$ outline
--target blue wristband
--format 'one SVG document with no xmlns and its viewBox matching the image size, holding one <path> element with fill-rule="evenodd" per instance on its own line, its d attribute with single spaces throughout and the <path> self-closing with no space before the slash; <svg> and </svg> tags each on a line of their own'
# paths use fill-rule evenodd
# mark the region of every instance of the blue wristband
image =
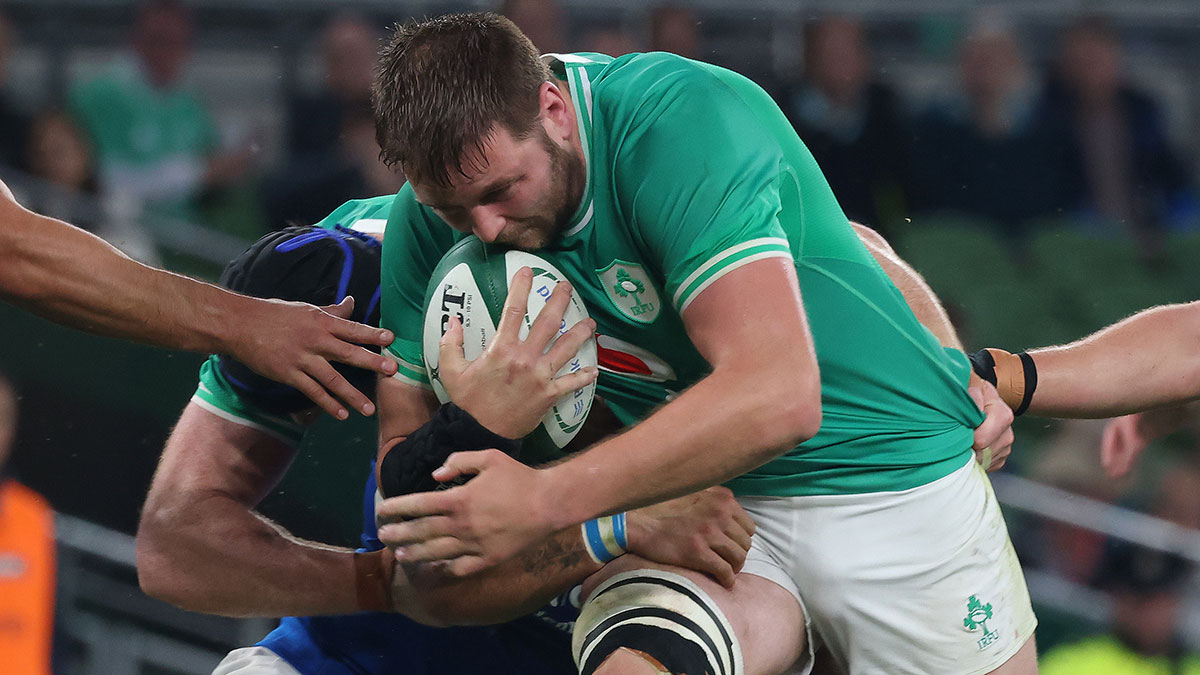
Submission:
<svg viewBox="0 0 1200 675">
<path fill-rule="evenodd" d="M 622 512 L 613 516 L 607 516 L 591 520 L 582 524 L 581 529 L 584 546 L 590 556 L 595 562 L 602 564 L 606 563 L 625 553 L 627 549 L 626 528 L 626 514 Z"/>
</svg>

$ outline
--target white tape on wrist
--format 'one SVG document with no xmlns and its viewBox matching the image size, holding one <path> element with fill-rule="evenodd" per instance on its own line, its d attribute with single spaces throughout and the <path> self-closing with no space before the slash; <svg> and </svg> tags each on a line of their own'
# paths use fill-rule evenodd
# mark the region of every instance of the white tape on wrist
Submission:
<svg viewBox="0 0 1200 675">
<path fill-rule="evenodd" d="M 603 517 L 587 521 L 581 525 L 581 532 L 585 548 L 592 559 L 599 564 L 604 564 L 627 552 L 626 527 L 626 514 L 623 512 L 615 515 Z"/>
</svg>

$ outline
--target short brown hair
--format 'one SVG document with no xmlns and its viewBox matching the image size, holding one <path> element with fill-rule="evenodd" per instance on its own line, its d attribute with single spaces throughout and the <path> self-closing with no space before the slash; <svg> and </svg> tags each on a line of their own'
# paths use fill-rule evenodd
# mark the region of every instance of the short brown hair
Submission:
<svg viewBox="0 0 1200 675">
<path fill-rule="evenodd" d="M 381 148 L 381 158 L 392 167 L 398 163 L 412 179 L 432 180 L 442 187 L 450 187 L 452 170 L 464 175 L 466 168 L 477 168 L 490 132 L 500 123 L 518 138 L 526 138 L 537 122 L 540 109 L 538 93 L 542 84 L 550 78 L 549 70 L 530 41 L 510 20 L 494 13 L 458 13 L 397 26 L 389 43 L 382 49 L 373 89 L 377 140 Z"/>
</svg>

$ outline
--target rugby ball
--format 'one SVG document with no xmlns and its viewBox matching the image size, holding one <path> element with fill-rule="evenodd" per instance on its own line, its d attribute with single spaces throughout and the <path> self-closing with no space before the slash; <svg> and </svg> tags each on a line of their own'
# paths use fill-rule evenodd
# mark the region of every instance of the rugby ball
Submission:
<svg viewBox="0 0 1200 675">
<path fill-rule="evenodd" d="M 474 236 L 464 239 L 449 250 L 435 268 L 426 294 L 423 336 L 423 353 L 427 374 L 438 399 L 442 404 L 449 400 L 438 373 L 439 343 L 451 317 L 456 317 L 463 324 L 465 357 L 469 360 L 477 358 L 486 348 L 495 334 L 512 279 L 522 267 L 531 267 L 534 275 L 525 318 L 519 337 L 525 339 L 532 323 L 545 305 L 556 283 L 566 277 L 549 261 L 529 252 L 490 247 Z M 532 464 L 556 458 L 582 427 L 592 406 L 595 392 L 595 382 L 560 398 L 546 414 L 537 429 L 523 440 L 521 461 Z M 559 372 L 559 376 L 590 366 L 597 366 L 597 345 L 593 336 Z M 573 293 L 559 330 L 560 336 L 580 321 L 588 319 L 588 313 L 577 292 Z"/>
</svg>

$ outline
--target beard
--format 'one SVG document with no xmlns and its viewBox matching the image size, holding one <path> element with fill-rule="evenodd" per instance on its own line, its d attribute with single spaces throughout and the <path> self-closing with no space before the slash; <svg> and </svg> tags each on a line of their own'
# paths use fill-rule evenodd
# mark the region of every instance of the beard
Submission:
<svg viewBox="0 0 1200 675">
<path fill-rule="evenodd" d="M 557 239 L 568 226 L 582 199 L 586 181 L 586 168 L 583 160 L 570 146 L 563 148 L 554 143 L 542 128 L 540 141 L 550 160 L 550 186 L 534 210 L 534 214 L 519 220 L 516 225 L 507 227 L 497 238 L 497 242 L 518 249 L 533 251 L 544 248 Z"/>
</svg>

